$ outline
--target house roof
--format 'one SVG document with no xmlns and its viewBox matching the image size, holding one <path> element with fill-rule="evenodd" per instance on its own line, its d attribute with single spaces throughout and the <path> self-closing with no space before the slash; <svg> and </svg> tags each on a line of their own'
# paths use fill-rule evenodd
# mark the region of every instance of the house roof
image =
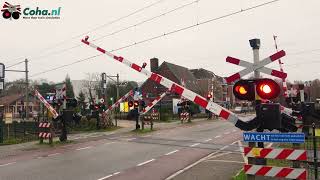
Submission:
<svg viewBox="0 0 320 180">
<path fill-rule="evenodd" d="M 25 96 L 21 94 L 12 94 L 14 95 L 9 95 L 2 97 L 0 97 L 0 105 L 5 105 L 3 106 L 9 105 L 18 100 L 22 98 L 23 97 Z"/>
<path fill-rule="evenodd" d="M 186 88 L 187 88 L 191 90 L 196 92 L 200 92 L 201 91 L 197 83 L 197 79 L 196 78 L 188 68 L 181 66 L 173 64 L 168 62 L 164 62 L 161 66 L 163 65 L 167 65 L 167 66 L 176 78 L 178 79 L 179 83 L 180 84 L 182 85 L 184 81 Z"/>
<path fill-rule="evenodd" d="M 212 72 L 202 68 L 198 68 L 200 69 L 192 69 L 190 70 L 197 79 L 210 79 L 216 77 L 216 75 Z"/>
</svg>

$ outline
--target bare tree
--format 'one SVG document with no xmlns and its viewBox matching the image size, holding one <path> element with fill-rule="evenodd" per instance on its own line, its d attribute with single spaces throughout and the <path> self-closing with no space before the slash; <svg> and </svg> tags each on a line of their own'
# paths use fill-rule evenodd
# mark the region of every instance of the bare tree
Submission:
<svg viewBox="0 0 320 180">
<path fill-rule="evenodd" d="M 93 103 L 94 99 L 94 96 L 99 95 L 100 87 L 101 78 L 99 73 L 87 73 L 86 76 L 86 78 L 83 84 L 83 86 L 85 90 L 83 93 L 89 98 L 89 101 Z"/>
<path fill-rule="evenodd" d="M 320 98 L 320 80 L 318 79 L 316 79 L 311 82 L 310 93 L 311 97 L 311 101 L 314 101 L 318 98 Z"/>
</svg>

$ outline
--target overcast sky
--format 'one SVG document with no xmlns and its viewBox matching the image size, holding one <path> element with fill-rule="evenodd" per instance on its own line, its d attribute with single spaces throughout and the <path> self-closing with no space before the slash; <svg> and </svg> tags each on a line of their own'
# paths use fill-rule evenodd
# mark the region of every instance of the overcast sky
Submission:
<svg viewBox="0 0 320 180">
<path fill-rule="evenodd" d="M 238 14 L 187 30 L 114 52 L 140 65 L 144 62 L 149 62 L 150 58 L 156 57 L 160 59 L 160 63 L 166 61 L 190 68 L 205 68 L 221 76 L 228 76 L 240 70 L 237 66 L 224 62 L 228 55 L 252 62 L 252 51 L 248 40 L 254 38 L 261 38 L 260 58 L 264 58 L 276 52 L 272 35 L 278 35 L 278 47 L 288 53 L 282 60 L 290 81 L 297 80 L 312 80 L 320 77 L 320 44 L 320 21 L 319 0 L 281 0 L 274 3 L 249 11 Z M 99 53 L 81 43 L 82 33 L 88 34 L 92 40 L 140 22 L 194 1 L 195 0 L 163 0 L 150 8 L 110 25 L 107 24 L 112 21 L 158 1 L 159 0 L 92 0 L 88 1 L 54 0 L 25 0 L 21 1 L 11 0 L 10 4 L 20 4 L 22 9 L 28 7 L 33 8 L 50 9 L 61 7 L 61 19 L 48 20 L 44 19 L 40 20 L 28 19 L 8 20 L 1 17 L 0 22 L 1 31 L 0 36 L 0 61 L 7 66 L 14 64 L 27 58 L 30 60 L 30 75 L 34 74 L 95 55 Z M 198 4 L 194 3 L 172 13 L 113 35 L 97 40 L 96 44 L 106 49 L 111 50 L 178 29 L 266 2 L 269 0 L 199 0 Z M 31 79 L 39 79 L 44 78 L 55 82 L 62 81 L 68 73 L 73 80 L 85 79 L 86 73 L 105 72 L 110 75 L 120 74 L 120 80 L 128 80 L 143 81 L 147 78 L 122 64 L 116 62 L 105 56 L 101 56 L 90 60 L 50 72 L 31 77 Z M 25 77 L 22 73 L 6 72 L 6 79 L 13 80 Z M 274 62 L 268 66 L 279 70 L 278 62 Z M 20 64 L 10 69 L 23 69 L 25 64 Z M 80 46 L 61 53 L 64 49 L 72 47 L 80 44 Z M 2 6 L 5 1 L 0 1 Z M 101 27 L 94 31 L 95 27 Z"/>
</svg>

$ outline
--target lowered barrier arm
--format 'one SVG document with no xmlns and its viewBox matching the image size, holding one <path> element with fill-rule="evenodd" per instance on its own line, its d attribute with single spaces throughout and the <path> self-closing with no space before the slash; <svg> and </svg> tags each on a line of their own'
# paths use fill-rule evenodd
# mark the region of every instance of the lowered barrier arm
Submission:
<svg viewBox="0 0 320 180">
<path fill-rule="evenodd" d="M 120 62 L 141 73 L 148 77 L 150 79 L 157 83 L 162 85 L 174 92 L 184 97 L 217 115 L 226 120 L 232 123 L 237 127 L 243 130 L 251 130 L 256 128 L 256 118 L 249 122 L 245 122 L 239 119 L 235 114 L 219 105 L 211 101 L 208 101 L 203 97 L 197 94 L 162 76 L 158 74 L 153 73 L 142 67 L 120 56 L 117 56 L 103 49 L 88 41 L 88 36 L 81 40 L 85 44 L 110 57 L 115 60 Z"/>
</svg>

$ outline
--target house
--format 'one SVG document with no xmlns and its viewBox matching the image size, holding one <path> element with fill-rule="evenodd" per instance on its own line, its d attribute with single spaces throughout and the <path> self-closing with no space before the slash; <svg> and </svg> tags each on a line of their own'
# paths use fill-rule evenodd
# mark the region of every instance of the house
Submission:
<svg viewBox="0 0 320 180">
<path fill-rule="evenodd" d="M 159 74 L 163 76 L 180 85 L 181 85 L 194 92 L 205 97 L 211 92 L 214 91 L 215 100 L 222 101 L 226 101 L 227 92 L 227 88 L 223 89 L 223 82 L 224 82 L 222 77 L 216 75 L 212 72 L 202 68 L 198 69 L 189 69 L 185 67 L 168 62 L 164 61 L 159 67 L 159 60 L 156 58 L 151 58 L 150 61 L 150 67 L 152 72 Z M 148 80 L 143 83 L 141 87 L 142 94 L 144 98 L 151 101 L 157 96 L 168 90 L 167 88 L 152 81 L 148 79 Z M 171 93 L 170 95 L 165 97 L 162 101 L 168 103 L 172 103 L 172 98 L 181 98 L 176 95 Z"/>
<path fill-rule="evenodd" d="M 18 112 L 21 112 L 26 109 L 25 95 L 23 94 L 12 94 L 14 95 L 9 95 L 1 97 L 0 98 L 0 112 L 4 114 L 7 113 L 12 113 L 13 117 L 15 118 L 20 117 L 20 113 Z M 33 112 L 39 112 L 40 108 L 40 103 L 38 99 L 34 96 L 30 94 L 29 99 L 29 110 L 30 114 Z"/>
</svg>

